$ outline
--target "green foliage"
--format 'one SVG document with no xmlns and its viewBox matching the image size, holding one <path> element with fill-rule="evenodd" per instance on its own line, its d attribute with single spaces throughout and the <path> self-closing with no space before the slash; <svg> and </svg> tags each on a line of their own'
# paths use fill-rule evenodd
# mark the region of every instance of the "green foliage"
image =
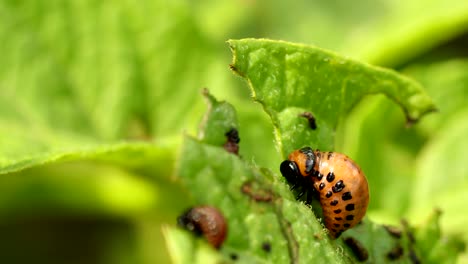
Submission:
<svg viewBox="0 0 468 264">
<path fill-rule="evenodd" d="M 334 135 L 339 119 L 351 110 L 365 95 L 379 93 L 383 93 L 401 106 L 406 114 L 408 121 L 413 122 L 427 112 L 435 110 L 435 106 L 419 85 L 413 81 L 391 71 L 356 62 L 317 48 L 265 40 L 241 40 L 229 42 L 234 55 L 234 61 L 232 66 L 238 74 L 246 78 L 252 90 L 254 99 L 262 104 L 265 110 L 270 116 L 276 129 L 277 141 L 284 158 L 292 150 L 305 145 L 312 144 L 319 149 L 333 149 Z M 304 112 L 312 112 L 317 121 L 318 131 L 313 131 L 306 125 L 299 126 L 297 115 Z"/>
<path fill-rule="evenodd" d="M 238 262 L 263 262 L 278 259 L 310 260 L 312 255 L 325 261 L 353 261 L 354 257 L 342 240 L 329 241 L 311 210 L 295 200 L 278 173 L 278 165 L 287 152 L 302 145 L 345 152 L 359 163 L 368 176 L 371 192 L 368 216 L 363 225 L 344 233 L 359 239 L 375 261 L 395 243 L 406 249 L 401 262 L 408 261 L 410 242 L 406 229 L 415 235 L 414 251 L 425 263 L 467 262 L 468 254 L 457 257 L 468 237 L 464 223 L 467 216 L 461 203 L 465 201 L 468 171 L 464 161 L 467 125 L 468 64 L 465 50 L 468 25 L 468 6 L 465 0 L 438 1 L 300 1 L 292 4 L 281 1 L 177 1 L 53 0 L 49 1 L 2 1 L 0 6 L 0 234 L 1 263 L 37 262 L 62 263 L 72 260 L 87 263 L 167 263 L 169 257 L 180 262 L 230 261 L 233 251 L 239 254 Z M 174 228 L 175 218 L 184 208 L 201 202 L 229 208 L 225 211 L 235 226 L 220 254 L 186 233 Z M 249 89 L 229 72 L 230 52 L 224 41 L 246 37 L 282 39 L 298 43 L 310 43 L 357 59 L 349 59 L 336 53 L 304 45 L 255 39 L 229 42 L 236 54 L 232 65 L 246 78 L 257 105 L 249 96 Z M 224 151 L 225 132 L 237 127 L 241 138 L 239 158 Z M 252 180 L 255 193 L 274 194 L 274 203 L 256 202 L 238 190 L 248 180 Z M 388 236 L 380 223 L 399 225 L 401 216 L 409 220 L 409 227 L 401 226 L 404 234 L 400 240 Z M 317 117 L 318 130 L 310 130 L 305 119 L 296 115 L 309 110 Z M 210 95 L 205 96 L 210 108 L 203 117 L 204 105 L 200 92 L 204 86 L 217 98 L 230 102 L 220 102 Z M 408 128 L 406 123 L 433 109 L 432 99 L 438 110 Z M 394 71 L 369 65 L 364 62 L 391 67 L 412 77 L 415 82 Z M 260 248 L 265 240 L 273 243 L 269 254 Z M 435 206 L 442 211 L 426 219 Z M 193 139 L 202 118 L 198 139 Z M 290 243 L 297 239 L 297 251 Z M 385 96 L 366 96 L 382 92 Z M 305 100 L 311 94 L 315 100 Z"/>
<path fill-rule="evenodd" d="M 248 165 L 237 156 L 222 148 L 223 142 L 216 145 L 206 144 L 224 136 L 226 142 L 225 133 L 231 129 L 235 118 L 232 114 L 232 108 L 226 102 L 215 102 L 211 95 L 206 95 L 210 105 L 205 122 L 205 129 L 213 128 L 213 124 L 229 124 L 218 126 L 208 134 L 205 130 L 200 131 L 203 136 L 203 142 L 189 137 L 185 138 L 181 154 L 178 174 L 190 189 L 196 204 L 209 204 L 221 209 L 228 221 L 229 227 L 229 235 L 223 249 L 226 260 L 234 253 L 239 260 L 248 263 L 282 263 L 290 261 L 298 262 L 309 262 L 314 261 L 340 263 L 349 262 L 336 253 L 319 221 L 315 218 L 309 208 L 295 201 L 291 193 L 275 173 Z M 265 242 L 271 245 L 271 252 L 267 252 L 261 248 Z M 315 236 L 321 239 L 309 239 Z"/>
</svg>

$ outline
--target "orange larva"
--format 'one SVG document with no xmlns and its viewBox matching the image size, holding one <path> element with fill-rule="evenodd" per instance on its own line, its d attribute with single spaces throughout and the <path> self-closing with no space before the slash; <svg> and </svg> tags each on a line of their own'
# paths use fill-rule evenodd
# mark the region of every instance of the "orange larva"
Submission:
<svg viewBox="0 0 468 264">
<path fill-rule="evenodd" d="M 197 235 L 204 236 L 207 241 L 215 248 L 220 248 L 226 237 L 227 233 L 227 224 L 226 220 L 222 214 L 219 210 L 213 207 L 209 206 L 198 206 L 189 209 L 177 218 L 178 225 L 192 232 Z"/>
<path fill-rule="evenodd" d="M 282 174 L 290 185 L 292 190 L 296 188 L 299 192 L 297 199 L 306 194 L 306 201 L 309 205 L 315 192 L 319 192 L 319 201 L 321 205 L 323 213 L 325 226 L 330 231 L 330 235 L 333 239 L 339 237 L 342 232 L 354 226 L 361 221 L 366 212 L 369 200 L 369 193 L 367 180 L 364 174 L 357 164 L 344 154 L 333 152 L 322 152 L 318 150 L 313 150 L 309 147 L 305 147 L 294 151 L 288 156 L 288 160 L 282 162 L 280 168 Z"/>
</svg>

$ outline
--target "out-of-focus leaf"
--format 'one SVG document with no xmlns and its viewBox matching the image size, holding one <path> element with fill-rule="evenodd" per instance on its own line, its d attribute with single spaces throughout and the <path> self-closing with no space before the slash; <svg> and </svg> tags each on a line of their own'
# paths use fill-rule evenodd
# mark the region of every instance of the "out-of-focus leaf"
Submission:
<svg viewBox="0 0 468 264">
<path fill-rule="evenodd" d="M 82 214 L 106 214 L 131 215 L 136 212 L 148 212 L 156 208 L 162 208 L 167 209 L 165 199 L 175 199 L 180 201 L 184 193 L 176 184 L 170 181 L 174 162 L 173 150 L 151 144 L 122 144 L 79 152 L 63 153 L 51 156 L 46 155 L 37 157 L 32 160 L 16 166 L 3 168 L 0 186 L 2 190 L 0 197 L 0 214 L 15 217 L 16 213 L 21 214 L 46 214 L 56 212 Z M 182 208 L 184 203 L 174 202 L 169 207 Z M 165 188 L 158 188 L 162 184 Z"/>
<path fill-rule="evenodd" d="M 317 48 L 278 41 L 247 39 L 229 41 L 234 57 L 232 66 L 234 71 L 246 79 L 251 89 L 255 100 L 261 103 L 266 111 L 271 117 L 276 130 L 276 139 L 283 156 L 287 155 L 292 150 L 309 144 L 321 149 L 332 149 L 334 145 L 334 132 L 340 119 L 348 113 L 356 103 L 368 94 L 383 93 L 402 107 L 409 121 L 415 121 L 423 115 L 436 109 L 431 100 L 424 92 L 419 84 L 407 78 L 392 71 L 360 63 Z M 304 112 L 312 112 L 316 119 L 317 131 L 312 130 L 305 119 L 297 116 Z"/>
<path fill-rule="evenodd" d="M 95 147 L 101 144 L 124 138 L 161 140 L 165 137 L 177 137 L 182 130 L 193 131 L 202 109 L 202 104 L 196 95 L 206 83 L 207 74 L 212 71 L 213 60 L 210 54 L 210 46 L 203 38 L 193 22 L 187 6 L 181 3 L 163 3 L 159 1 L 144 1 L 137 4 L 118 2 L 75 1 L 61 2 L 54 1 L 46 3 L 21 3 L 5 2 L 0 5 L 0 37 L 4 54 L 0 63 L 0 132 L 2 143 L 0 147 L 0 159 L 4 166 L 14 166 L 40 154 L 56 155 L 64 150 L 80 152 L 83 146 Z M 185 47 L 185 43 L 190 43 L 190 48 Z M 176 101 L 179 107 L 172 107 Z"/>
<path fill-rule="evenodd" d="M 430 138 L 435 132 L 444 127 L 446 123 L 450 120 L 450 116 L 456 114 L 466 106 L 468 101 L 468 59 L 454 59 L 440 62 L 427 63 L 423 64 L 419 63 L 413 64 L 404 69 L 405 73 L 415 78 L 423 84 L 427 92 L 435 102 L 438 108 L 437 113 L 427 116 L 424 121 L 417 125 L 417 130 L 426 138 Z"/>
<path fill-rule="evenodd" d="M 399 1 L 384 0 L 376 1 L 364 1 L 297 1 L 293 3 L 281 1 L 256 1 L 238 2 L 233 6 L 232 1 L 203 1 L 204 5 L 197 9 L 197 15 L 203 27 L 215 36 L 219 36 L 219 40 L 249 36 L 260 38 L 265 37 L 276 39 L 283 39 L 293 42 L 312 44 L 337 51 L 378 65 L 393 66 L 401 65 L 415 57 L 467 31 L 468 27 L 468 3 L 463 0 L 451 0 L 447 1 L 435 0 L 423 1 L 419 0 Z M 222 23 L 227 33 L 214 27 L 216 23 Z M 288 14 L 295 15 L 285 15 L 284 10 L 288 10 Z M 218 13 L 221 9 L 226 12 Z"/>
<path fill-rule="evenodd" d="M 449 116 L 445 125 L 435 134 L 433 139 L 422 149 L 422 152 L 417 161 L 416 180 L 416 184 L 412 194 L 412 206 L 410 212 L 414 219 L 419 219 L 423 212 L 434 206 L 440 208 L 444 214 L 442 221 L 444 229 L 453 233 L 462 232 L 468 242 L 468 234 L 465 230 L 467 213 L 461 212 L 460 208 L 468 197 L 465 190 L 468 188 L 468 167 L 465 160 L 465 153 L 468 146 L 468 140 L 466 136 L 468 129 L 468 108 L 466 108 L 450 117 Z"/>
<path fill-rule="evenodd" d="M 94 217 L 46 216 L 36 214 L 28 219 L 16 219 L 16 221 L 5 221 L 3 214 L 0 223 L 0 231 L 2 235 L 0 243 L 2 262 L 7 263 L 36 263 L 40 264 L 51 263 L 69 263 L 72 258 L 74 262 L 83 263 L 109 263 L 122 264 L 139 263 L 142 259 L 139 254 L 140 246 L 136 239 L 135 230 L 132 222 L 127 219 L 120 218 Z"/>
<path fill-rule="evenodd" d="M 163 231 L 167 245 L 169 253 L 173 263 L 178 263 L 182 264 L 187 263 L 198 263 L 202 264 L 207 263 L 219 263 L 221 259 L 219 255 L 215 251 L 215 250 L 206 244 L 200 243 L 194 237 L 187 233 L 179 229 L 168 227 L 164 227 Z"/>
<path fill-rule="evenodd" d="M 83 150 L 79 152 L 64 153 L 36 157 L 31 163 L 26 162 L 19 167 L 6 167 L 0 178 L 0 213 L 1 217 L 0 228 L 3 234 L 8 235 L 5 239 L 18 236 L 18 239 L 11 239 L 7 248 L 28 249 L 39 243 L 46 243 L 38 251 L 64 247 L 63 252 L 69 252 L 69 247 L 89 246 L 97 242 L 101 246 L 109 244 L 122 247 L 114 251 L 111 247 L 104 249 L 97 246 L 95 256 L 86 256 L 81 259 L 92 261 L 105 255 L 110 258 L 119 258 L 108 263 L 131 263 L 127 260 L 133 258 L 140 259 L 141 248 L 146 249 L 147 245 L 136 244 L 134 234 L 142 228 L 135 229 L 135 225 L 144 219 L 152 225 L 143 229 L 145 236 L 137 237 L 146 243 L 152 243 L 148 247 L 162 248 L 154 255 L 155 248 L 147 249 L 149 262 L 167 261 L 164 245 L 159 229 L 162 223 L 171 223 L 179 212 L 188 206 L 190 200 L 186 192 L 175 182 L 171 180 L 174 163 L 174 149 L 146 143 L 128 143 Z M 125 222 L 127 230 L 114 230 L 118 233 L 126 232 L 120 237 L 115 237 L 99 231 L 104 228 L 88 230 L 88 222 L 98 221 L 111 225 L 115 219 Z M 88 240 L 84 235 L 66 231 L 68 240 L 72 242 L 63 243 L 62 226 L 73 230 L 86 227 L 85 234 L 90 235 Z M 22 229 L 37 232 L 35 228 L 47 230 L 47 235 L 42 241 L 42 236 L 29 235 L 27 239 L 22 237 Z M 62 258 L 63 254 L 55 254 L 47 258 L 50 262 L 57 261 Z M 30 257 L 41 256 L 42 252 L 32 252 Z M 12 252 L 13 260 L 26 259 L 22 257 L 14 257 L 17 252 Z M 148 236 L 148 231 L 153 231 L 153 236 Z M 83 223 L 76 219 L 87 219 Z M 129 244 L 139 248 L 128 248 Z M 53 224 L 59 222 L 58 227 Z"/>
<path fill-rule="evenodd" d="M 455 263 L 459 254 L 465 249 L 465 245 L 461 238 L 443 235 L 440 225 L 441 215 L 441 211 L 436 210 L 414 231 L 415 245 L 421 253 L 421 256 L 423 263 Z"/>
<path fill-rule="evenodd" d="M 0 214 L 5 215 L 45 215 L 60 212 L 66 214 L 82 214 L 87 215 L 100 213 L 114 215 L 130 215 L 136 212 L 147 211 L 155 207 L 157 201 L 161 199 L 156 188 L 151 185 L 149 181 L 139 178 L 135 175 L 111 166 L 103 166 L 77 163 L 52 166 L 5 175 L 0 179 L 0 187 L 2 194 L 0 200 Z"/>
<path fill-rule="evenodd" d="M 443 1 L 438 0 L 426 1 L 415 0 L 413 1 L 401 2 L 385 1 L 386 7 L 378 9 L 382 14 L 374 16 L 374 21 L 367 23 L 360 29 L 355 28 L 350 31 L 349 43 L 343 49 L 353 55 L 356 50 L 357 57 L 380 65 L 393 66 L 402 64 L 417 56 L 422 54 L 443 43 L 450 39 L 462 34 L 468 30 L 468 2 L 463 0 Z M 365 31 L 364 36 L 352 37 L 353 33 L 360 30 Z M 362 4 L 368 4 L 364 0 Z"/>
<path fill-rule="evenodd" d="M 461 233 L 468 243 L 468 232 L 464 231 L 465 220 L 468 214 L 458 209 L 468 197 L 465 190 L 468 186 L 468 167 L 464 161 L 465 151 L 468 147 L 468 141 L 466 137 L 466 131 L 468 131 L 468 60 L 454 60 L 427 65 L 414 65 L 408 68 L 406 72 L 422 81 L 434 99 L 440 106 L 439 112 L 429 117 L 425 122 L 418 125 L 418 132 L 428 140 L 424 146 L 415 162 L 416 166 L 416 176 L 414 189 L 412 193 L 411 206 L 409 213 L 413 219 L 420 219 L 429 208 L 434 206 L 440 208 L 443 214 L 441 221 L 443 229 L 452 233 Z"/>
<path fill-rule="evenodd" d="M 49 153 L 30 157 L 19 162 L 12 160 L 8 160 L 2 161 L 6 164 L 0 170 L 0 174 L 4 174 L 18 171 L 32 167 L 36 165 L 46 165 L 57 162 L 64 162 L 82 160 L 88 160 L 105 162 L 119 164 L 128 168 L 139 168 L 146 167 L 147 171 L 158 168 L 163 169 L 165 174 L 169 174 L 174 162 L 174 151 L 170 148 L 149 143 L 135 142 L 133 143 L 123 143 L 95 146 L 85 146 L 72 150 L 61 150 L 53 154 Z"/>
</svg>

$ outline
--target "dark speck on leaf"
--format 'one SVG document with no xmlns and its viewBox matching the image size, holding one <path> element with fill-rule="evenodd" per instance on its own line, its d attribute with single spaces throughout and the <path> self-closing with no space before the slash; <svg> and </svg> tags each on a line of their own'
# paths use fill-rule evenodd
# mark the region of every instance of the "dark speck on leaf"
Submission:
<svg viewBox="0 0 468 264">
<path fill-rule="evenodd" d="M 303 117 L 307 119 L 309 124 L 309 127 L 313 130 L 317 129 L 316 120 L 312 113 L 308 112 L 304 112 L 304 113 L 298 115 L 301 117 Z"/>
</svg>

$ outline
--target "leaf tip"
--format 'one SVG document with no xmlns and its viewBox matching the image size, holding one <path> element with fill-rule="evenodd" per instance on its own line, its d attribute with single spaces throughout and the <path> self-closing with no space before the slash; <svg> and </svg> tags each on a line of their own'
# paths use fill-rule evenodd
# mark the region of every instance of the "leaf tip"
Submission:
<svg viewBox="0 0 468 264">
<path fill-rule="evenodd" d="M 439 109 L 433 105 L 429 107 L 426 110 L 419 113 L 413 114 L 411 114 L 407 112 L 405 113 L 406 117 L 406 127 L 409 128 L 413 126 L 415 124 L 423 117 L 428 114 L 433 113 L 438 113 L 439 111 Z"/>
<path fill-rule="evenodd" d="M 236 45 L 238 41 L 236 40 L 228 40 L 227 42 L 232 53 L 232 61 L 229 65 L 230 70 L 236 74 L 242 77 L 245 77 L 243 73 L 238 69 L 237 62 L 237 49 Z"/>
</svg>

